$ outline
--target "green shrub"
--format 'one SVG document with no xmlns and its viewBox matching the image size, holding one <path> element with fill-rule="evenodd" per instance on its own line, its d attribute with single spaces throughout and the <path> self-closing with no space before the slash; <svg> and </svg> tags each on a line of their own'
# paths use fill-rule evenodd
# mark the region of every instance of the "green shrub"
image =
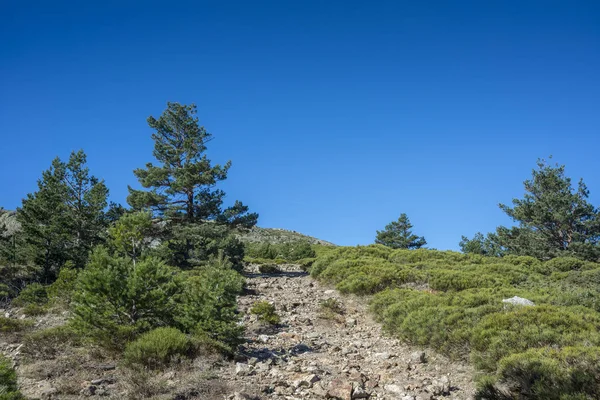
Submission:
<svg viewBox="0 0 600 400">
<path fill-rule="evenodd" d="M 48 298 L 46 287 L 38 283 L 31 283 L 25 287 L 13 301 L 14 306 L 22 307 L 31 304 L 39 305 L 39 306 L 47 304 Z"/>
<path fill-rule="evenodd" d="M 20 400 L 24 398 L 18 390 L 16 373 L 12 367 L 10 360 L 9 360 L 0 354 L 0 400 Z"/>
<path fill-rule="evenodd" d="M 252 314 L 257 315 L 259 320 L 262 322 L 273 325 L 276 325 L 280 323 L 280 316 L 276 312 L 275 306 L 266 301 L 259 301 L 254 304 L 250 310 Z"/>
<path fill-rule="evenodd" d="M 183 278 L 182 292 L 178 302 L 175 319 L 176 325 L 186 332 L 221 343 L 222 347 L 227 348 L 231 350 L 240 343 L 240 338 L 244 328 L 238 324 L 239 318 L 237 311 L 237 304 L 236 297 L 243 290 L 244 279 L 223 259 L 213 259 L 209 266 L 191 271 Z"/>
<path fill-rule="evenodd" d="M 258 269 L 260 273 L 265 274 L 274 274 L 281 273 L 281 271 L 276 264 L 261 264 Z"/>
<path fill-rule="evenodd" d="M 330 298 L 323 300 L 319 303 L 320 311 L 320 315 L 322 318 L 336 320 L 341 321 L 341 317 L 345 311 L 343 306 L 341 302 L 334 298 Z"/>
<path fill-rule="evenodd" d="M 132 340 L 138 335 L 157 327 L 174 325 L 181 284 L 175 270 L 156 258 L 148 258 L 135 263 L 130 259 L 110 256 L 104 248 L 98 248 L 91 254 L 89 264 L 80 273 L 73 302 L 74 323 L 83 331 L 99 339 L 121 346 L 125 343 Z"/>
<path fill-rule="evenodd" d="M 552 270 L 564 272 L 584 269 L 587 267 L 593 266 L 593 264 L 576 258 L 570 257 L 558 257 L 545 262 L 543 266 Z"/>
<path fill-rule="evenodd" d="M 506 394 L 496 385 L 496 381 L 501 382 L 503 387 L 508 387 L 510 392 L 519 393 L 524 398 L 536 400 L 591 399 L 600 398 L 600 347 L 567 347 L 560 349 L 547 348 L 532 349 L 505 357 L 500 362 L 497 376 L 486 380 L 482 385 L 477 398 L 486 399 L 505 399 Z"/>
<path fill-rule="evenodd" d="M 128 344 L 124 353 L 124 357 L 127 363 L 131 364 L 135 364 L 151 368 L 161 368 L 190 355 L 192 348 L 189 338 L 183 333 L 175 328 L 169 327 L 164 327 L 152 330 L 142 335 L 136 340 Z"/>
<path fill-rule="evenodd" d="M 551 346 L 556 347 L 571 346 L 586 343 L 593 345 L 600 345 L 600 336 L 597 332 L 600 327 L 600 316 L 572 307 L 567 309 L 554 306 L 543 305 L 532 307 L 516 307 L 511 311 L 500 313 L 496 313 L 486 316 L 473 330 L 472 346 L 475 351 L 473 359 L 477 367 L 490 371 L 494 371 L 499 360 L 509 354 L 519 353 L 532 348 Z"/>
<path fill-rule="evenodd" d="M 57 280 L 47 287 L 48 298 L 53 301 L 57 301 L 66 304 L 70 304 L 76 287 L 78 274 L 79 270 L 68 267 L 62 267 L 58 274 Z"/>
<path fill-rule="evenodd" d="M 36 304 L 27 304 L 22 310 L 23 313 L 28 316 L 37 316 L 42 315 L 47 313 L 48 311 L 47 307 Z"/>
<path fill-rule="evenodd" d="M 11 333 L 23 331 L 31 327 L 33 324 L 30 320 L 23 320 L 11 318 L 8 318 L 0 316 L 0 333 Z"/>
</svg>

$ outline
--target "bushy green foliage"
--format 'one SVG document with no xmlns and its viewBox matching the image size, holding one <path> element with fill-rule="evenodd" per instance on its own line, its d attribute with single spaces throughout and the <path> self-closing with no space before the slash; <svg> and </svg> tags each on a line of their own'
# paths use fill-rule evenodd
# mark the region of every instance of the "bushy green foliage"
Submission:
<svg viewBox="0 0 600 400">
<path fill-rule="evenodd" d="M 276 264 L 262 264 L 260 265 L 259 266 L 259 272 L 263 274 L 276 274 L 281 272 L 281 271 L 277 266 Z"/>
<path fill-rule="evenodd" d="M 260 321 L 268 324 L 275 325 L 279 324 L 281 320 L 279 315 L 276 312 L 275 306 L 270 303 L 266 301 L 257 301 L 250 310 L 252 314 L 257 315 Z"/>
<path fill-rule="evenodd" d="M 152 368 L 158 368 L 166 366 L 171 363 L 176 361 L 180 358 L 190 355 L 192 348 L 191 342 L 187 335 L 175 328 L 169 327 L 163 327 L 147 332 L 134 341 L 128 344 L 125 350 L 124 355 L 126 362 Z"/>
<path fill-rule="evenodd" d="M 20 400 L 25 398 L 19 393 L 16 374 L 11 365 L 10 360 L 0 355 L 0 400 Z"/>
<path fill-rule="evenodd" d="M 334 298 L 327 298 L 329 299 L 322 300 L 319 304 L 320 311 L 320 315 L 322 318 L 336 320 L 340 320 L 342 315 L 344 314 L 345 310 L 341 302 Z"/>
<path fill-rule="evenodd" d="M 97 245 L 103 243 L 108 223 L 105 214 L 107 203 L 108 190 L 104 182 L 90 175 L 85 153 L 81 150 L 71 154 L 67 163 L 56 158 L 49 169 L 44 171 L 38 183 L 38 191 L 27 195 L 17 213 L 17 217 L 21 225 L 29 253 L 29 258 L 41 267 L 41 280 L 49 284 L 54 280 L 61 266 L 70 260 L 78 268 L 84 268 L 90 250 Z"/>
<path fill-rule="evenodd" d="M 427 243 L 424 237 L 420 237 L 412 233 L 412 225 L 408 217 L 405 213 L 402 213 L 397 221 L 393 221 L 386 225 L 384 230 L 377 232 L 375 243 L 397 249 L 417 249 L 426 245 Z"/>
<path fill-rule="evenodd" d="M 239 271 L 243 268 L 244 244 L 235 237 L 226 225 L 208 224 L 183 224 L 173 226 L 168 233 L 168 239 L 163 242 L 160 247 L 151 252 L 165 260 L 169 264 L 185 269 L 190 269 L 208 264 L 210 259 L 216 257 L 221 253 L 230 260 L 235 270 Z"/>
<path fill-rule="evenodd" d="M 34 324 L 28 320 L 23 320 L 12 318 L 7 318 L 3 316 L 0 316 L 0 333 L 8 333 L 19 332 L 29 328 Z"/>
<path fill-rule="evenodd" d="M 161 260 L 151 257 L 144 258 L 134 263 L 132 259 L 109 255 L 105 249 L 99 248 L 92 255 L 89 265 L 80 273 L 73 303 L 74 325 L 84 333 L 119 347 L 148 331 L 161 327 L 174 327 L 186 333 L 192 333 L 221 344 L 225 348 L 233 348 L 239 341 L 243 329 L 238 324 L 236 297 L 243 289 L 243 279 L 232 267 L 231 263 L 222 255 L 211 260 L 208 265 L 184 272 L 168 266 Z"/>
<path fill-rule="evenodd" d="M 559 349 L 544 347 L 529 350 L 503 358 L 500 362 L 496 379 L 500 379 L 510 392 L 519 393 L 523 398 L 539 400 L 588 399 L 595 399 L 600 398 L 600 347 L 566 347 Z M 513 399 L 505 392 L 493 385 L 494 379 L 488 379 L 482 383 L 476 399 L 496 400 Z"/>
<path fill-rule="evenodd" d="M 232 269 L 231 265 L 221 253 L 221 258 L 213 258 L 208 266 L 186 273 L 182 286 L 182 292 L 178 302 L 177 313 L 175 318 L 179 327 L 186 332 L 191 332 L 198 336 L 207 338 L 213 341 L 224 344 L 224 348 L 231 350 L 239 343 L 243 328 L 238 323 L 236 296 L 243 290 L 243 278 L 237 272 Z"/>
<path fill-rule="evenodd" d="M 588 202 L 589 192 L 582 179 L 574 188 L 570 177 L 566 177 L 564 165 L 552 165 L 543 160 L 538 160 L 537 169 L 532 170 L 532 178 L 524 182 L 525 193 L 522 199 L 512 199 L 512 206 L 500 204 L 500 208 L 519 225 L 512 227 L 499 226 L 495 232 L 484 236 L 478 232 L 472 240 L 463 236 L 460 243 L 461 249 L 466 252 L 488 255 L 497 255 L 508 254 L 533 256 L 544 261 L 554 257 L 573 257 L 594 261 L 600 261 L 600 210 Z"/>
<path fill-rule="evenodd" d="M 47 292 L 46 287 L 38 283 L 31 283 L 24 288 L 14 300 L 13 304 L 20 307 L 32 304 L 38 305 L 39 306 L 47 304 L 48 300 L 48 296 Z"/>
<path fill-rule="evenodd" d="M 80 273 L 74 298 L 74 309 L 75 323 L 85 331 L 102 339 L 109 340 L 116 344 L 130 341 L 140 334 L 157 327 L 173 325 L 181 284 L 175 270 L 156 258 L 148 258 L 135 263 L 131 259 L 111 256 L 106 249 L 99 248 L 94 251 L 86 268 Z"/>
<path fill-rule="evenodd" d="M 521 355 L 532 349 L 554 349 L 559 352 L 572 347 L 583 348 L 600 345 L 600 264 L 565 258 L 542 262 L 530 256 L 485 257 L 481 255 L 427 250 L 391 250 L 377 246 L 350 248 L 336 248 L 321 254 L 313 265 L 311 273 L 314 277 L 336 285 L 343 293 L 374 294 L 370 308 L 388 333 L 413 343 L 429 346 L 455 357 L 469 356 L 477 368 L 487 374 L 482 382 L 481 399 L 513 399 L 520 383 L 511 386 L 511 392 L 503 394 L 496 384 L 500 380 L 517 382 L 527 373 L 506 367 L 505 357 L 512 357 L 522 363 Z M 557 396 L 584 396 L 593 397 L 598 384 L 580 379 L 581 385 L 577 390 L 567 388 L 564 383 L 590 367 L 585 360 L 572 357 L 565 376 L 547 372 L 542 384 L 561 388 Z M 524 297 L 536 303 L 533 307 L 514 306 L 501 301 L 514 296 Z M 528 398 L 544 399 L 532 391 Z M 552 352 L 548 360 L 556 356 Z"/>
<path fill-rule="evenodd" d="M 61 302 L 67 305 L 71 302 L 76 287 L 79 270 L 65 265 L 60 271 L 56 280 L 52 284 L 47 287 L 48 298 L 54 302 Z"/>
<path fill-rule="evenodd" d="M 266 242 L 260 243 L 246 243 L 245 247 L 246 255 L 253 259 L 262 259 L 273 260 L 280 259 L 289 262 L 296 262 L 303 259 L 313 258 L 317 255 L 313 247 L 308 242 L 302 241 L 275 244 Z"/>
</svg>

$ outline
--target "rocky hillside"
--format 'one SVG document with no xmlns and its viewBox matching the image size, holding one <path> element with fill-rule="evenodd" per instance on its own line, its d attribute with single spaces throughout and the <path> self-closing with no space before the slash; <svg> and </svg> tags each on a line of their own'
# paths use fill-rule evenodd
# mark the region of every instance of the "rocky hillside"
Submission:
<svg viewBox="0 0 600 400">
<path fill-rule="evenodd" d="M 74 399 L 93 398 L 116 399 L 224 399 L 237 400 L 327 399 L 349 400 L 358 399 L 401 399 L 406 400 L 467 399 L 473 396 L 472 370 L 468 365 L 451 361 L 424 348 L 408 346 L 382 334 L 380 325 L 372 321 L 364 306 L 364 299 L 341 295 L 336 291 L 317 282 L 295 265 L 283 265 L 270 273 L 259 273 L 259 266 L 249 265 L 245 272 L 247 284 L 245 293 L 237 299 L 246 331 L 243 343 L 233 360 L 210 354 L 157 371 L 132 369 L 118 359 L 118 355 L 84 343 L 50 342 L 48 334 L 40 334 L 28 340 L 19 335 L 0 335 L 0 351 L 11 358 L 16 366 L 22 391 L 29 399 Z M 259 302 L 269 302 L 279 319 L 277 324 L 265 323 L 252 309 Z M 64 323 L 64 316 L 55 314 L 32 318 L 35 331 Z M 12 318 L 21 319 L 20 310 L 10 310 Z"/>
<path fill-rule="evenodd" d="M 275 244 L 296 242 L 301 241 L 305 241 L 311 244 L 314 244 L 330 246 L 336 246 L 333 243 L 302 234 L 298 232 L 283 229 L 254 227 L 249 232 L 240 234 L 238 235 L 239 239 L 245 242 L 266 242 Z"/>
</svg>

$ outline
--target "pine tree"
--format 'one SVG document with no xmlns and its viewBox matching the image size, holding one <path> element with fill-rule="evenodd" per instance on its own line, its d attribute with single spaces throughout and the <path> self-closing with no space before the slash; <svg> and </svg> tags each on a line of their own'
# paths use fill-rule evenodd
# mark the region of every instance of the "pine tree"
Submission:
<svg viewBox="0 0 600 400">
<path fill-rule="evenodd" d="M 104 214 L 107 203 L 108 190 L 103 182 L 90 175 L 87 167 L 85 154 L 81 151 L 71 153 L 67 164 L 56 157 L 50 168 L 42 173 L 42 177 L 38 182 L 38 191 L 27 195 L 17 213 L 17 218 L 20 223 L 33 261 L 42 268 L 41 280 L 50 281 L 54 279 L 60 267 L 68 261 L 72 261 L 76 268 L 82 268 L 86 263 L 89 251 L 104 240 L 107 224 Z"/>
<path fill-rule="evenodd" d="M 513 208 L 500 203 L 500 208 L 519 225 L 512 228 L 499 227 L 497 231 L 498 240 L 510 253 L 528 255 L 545 258 L 569 254 L 596 260 L 600 255 L 600 211 L 588 202 L 589 191 L 582 179 L 578 183 L 577 188 L 573 188 L 570 178 L 565 175 L 565 165 L 549 165 L 543 160 L 538 160 L 538 169 L 532 171 L 532 178 L 524 182 L 525 194 L 523 198 L 512 200 Z"/>
<path fill-rule="evenodd" d="M 392 248 L 405 249 L 417 249 L 425 246 L 427 242 L 424 237 L 420 237 L 412 233 L 413 226 L 410 222 L 407 215 L 404 213 L 400 215 L 397 221 L 393 221 L 387 225 L 383 231 L 377 231 L 377 234 L 375 242 Z"/>
<path fill-rule="evenodd" d="M 231 207 L 223 209 L 224 191 L 212 188 L 225 179 L 232 162 L 228 161 L 225 165 L 213 165 L 206 155 L 207 144 L 213 137 L 205 128 L 199 125 L 195 105 L 184 105 L 168 102 L 167 108 L 159 118 L 149 117 L 148 124 L 155 132 L 151 135 L 155 143 L 153 154 L 159 165 L 148 163 L 145 168 L 136 169 L 134 173 L 143 187 L 150 190 L 136 190 L 129 187 L 128 203 L 136 210 L 152 210 L 156 215 L 165 217 L 176 222 L 197 222 L 214 221 L 237 227 L 250 228 L 255 225 L 258 215 L 254 213 L 248 213 L 248 207 L 238 201 Z"/>
</svg>

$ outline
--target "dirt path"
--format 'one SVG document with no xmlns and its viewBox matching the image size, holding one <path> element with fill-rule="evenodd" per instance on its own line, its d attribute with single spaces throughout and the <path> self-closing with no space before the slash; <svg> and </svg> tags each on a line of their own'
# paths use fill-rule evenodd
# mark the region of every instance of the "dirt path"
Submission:
<svg viewBox="0 0 600 400">
<path fill-rule="evenodd" d="M 288 266 L 283 273 L 269 275 L 254 273 L 247 273 L 248 293 L 239 299 L 240 311 L 244 313 L 244 323 L 247 327 L 247 343 L 237 363 L 223 367 L 220 374 L 237 393 L 229 398 L 246 399 L 316 399 L 323 398 L 358 399 L 362 398 L 415 400 L 436 399 L 468 399 L 473 397 L 472 369 L 466 364 L 453 362 L 432 352 L 404 345 L 383 335 L 380 326 L 371 319 L 364 305 L 365 299 L 342 296 L 336 291 L 323 287 L 298 269 Z M 281 325 L 275 328 L 265 328 L 248 309 L 260 299 L 273 303 L 282 319 Z M 337 299 L 344 311 L 342 315 L 330 312 L 325 318 L 320 303 L 328 299 Z"/>
</svg>

